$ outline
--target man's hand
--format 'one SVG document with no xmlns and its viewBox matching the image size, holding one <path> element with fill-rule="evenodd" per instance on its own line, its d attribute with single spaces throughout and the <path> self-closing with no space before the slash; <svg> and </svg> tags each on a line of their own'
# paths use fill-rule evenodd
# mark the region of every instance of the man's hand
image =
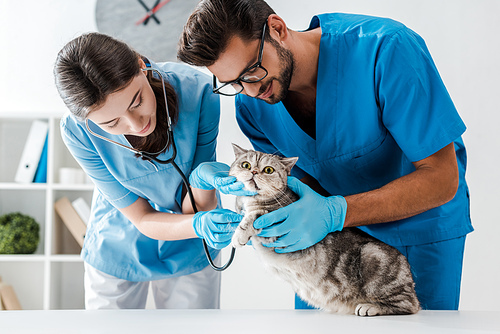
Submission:
<svg viewBox="0 0 500 334">
<path fill-rule="evenodd" d="M 267 247 L 275 247 L 276 253 L 287 253 L 305 249 L 315 244 L 320 241 L 329 233 L 342 230 L 347 210 L 347 203 L 343 196 L 337 196 L 323 197 L 294 177 L 288 177 L 288 187 L 297 194 L 301 199 L 285 207 L 262 216 L 254 221 L 254 229 L 263 229 L 258 235 L 262 237 L 279 237 L 274 243 L 262 244 Z"/>
</svg>

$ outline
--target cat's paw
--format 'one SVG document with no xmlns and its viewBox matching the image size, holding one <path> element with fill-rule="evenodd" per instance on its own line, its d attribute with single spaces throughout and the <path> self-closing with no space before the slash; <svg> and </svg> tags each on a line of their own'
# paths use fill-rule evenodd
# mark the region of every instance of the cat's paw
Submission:
<svg viewBox="0 0 500 334">
<path fill-rule="evenodd" d="M 250 238 L 242 231 L 238 230 L 237 229 L 233 236 L 231 241 L 231 245 L 235 248 L 240 248 L 247 244 Z"/>
<path fill-rule="evenodd" d="M 380 309 L 377 305 L 371 304 L 358 304 L 355 310 L 355 314 L 358 316 L 375 316 L 380 314 Z"/>
</svg>

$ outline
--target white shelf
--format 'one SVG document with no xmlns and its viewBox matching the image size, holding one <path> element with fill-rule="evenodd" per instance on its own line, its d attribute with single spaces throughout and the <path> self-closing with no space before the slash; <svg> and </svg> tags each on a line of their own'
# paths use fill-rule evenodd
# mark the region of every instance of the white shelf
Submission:
<svg viewBox="0 0 500 334">
<path fill-rule="evenodd" d="M 42 262 L 46 261 L 57 262 L 83 262 L 80 255 L 74 254 L 59 254 L 46 256 L 44 255 L 20 255 L 0 255 L 0 263 L 3 262 Z"/>
<path fill-rule="evenodd" d="M 46 260 L 46 256 L 42 255 L 0 255 L 0 262 L 42 262 Z"/>
<path fill-rule="evenodd" d="M 9 182 L 5 182 L 7 183 L 0 183 L 0 190 L 4 190 L 2 189 L 9 190 L 43 190 L 47 189 L 47 184 L 45 183 L 35 183 L 25 184 Z"/>
<path fill-rule="evenodd" d="M 55 190 L 61 190 L 80 191 L 93 191 L 94 187 L 94 185 L 92 184 L 76 184 L 72 185 L 62 184 L 54 184 L 50 187 Z"/>
<path fill-rule="evenodd" d="M 4 281 L 13 286 L 23 309 L 44 309 L 84 308 L 83 293 L 83 262 L 79 255 L 81 249 L 55 212 L 54 204 L 60 197 L 66 197 L 72 201 L 82 196 L 90 206 L 94 184 L 59 184 L 58 170 L 63 167 L 80 168 L 66 148 L 60 136 L 59 123 L 62 113 L 9 113 L 1 112 L 0 117 L 0 157 L 9 157 L 0 161 L 0 215 L 18 211 L 31 216 L 40 224 L 40 243 L 35 254 L 25 255 L 0 255 L 0 275 Z M 43 120 L 49 123 L 47 178 L 47 183 L 38 183 L 22 184 L 14 182 L 15 173 L 31 125 L 33 120 Z"/>
<path fill-rule="evenodd" d="M 55 262 L 83 262 L 83 261 L 80 256 L 81 255 L 52 255 L 48 258 L 50 258 L 50 261 Z"/>
<path fill-rule="evenodd" d="M 48 189 L 57 190 L 83 191 L 93 191 L 95 185 L 91 184 L 54 184 L 48 185 L 45 183 L 31 183 L 27 184 L 8 182 L 0 183 L 0 190 L 44 190 Z"/>
</svg>

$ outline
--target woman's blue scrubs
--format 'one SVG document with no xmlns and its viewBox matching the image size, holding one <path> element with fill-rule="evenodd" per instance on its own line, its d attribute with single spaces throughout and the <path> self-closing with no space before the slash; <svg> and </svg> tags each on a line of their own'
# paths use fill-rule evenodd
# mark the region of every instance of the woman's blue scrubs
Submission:
<svg viewBox="0 0 500 334">
<path fill-rule="evenodd" d="M 329 194 L 346 196 L 376 189 L 415 170 L 412 163 L 430 156 L 449 144 L 454 142 L 459 172 L 459 188 L 452 201 L 413 217 L 393 222 L 360 227 L 364 231 L 397 248 L 433 244 L 434 252 L 441 253 L 440 247 L 451 250 L 444 241 L 463 237 L 473 230 L 469 213 L 469 195 L 465 179 L 466 153 L 461 137 L 466 128 L 456 110 L 422 38 L 402 24 L 389 19 L 336 13 L 313 16 L 309 29 L 321 27 L 322 33 L 319 56 L 316 103 L 316 139 L 311 138 L 295 122 L 282 103 L 271 105 L 263 101 L 240 94 L 236 98 L 236 113 L 239 126 L 257 150 L 273 153 L 278 152 L 286 157 L 299 156 L 298 162 L 291 173 L 299 179 L 308 174 L 316 179 Z M 456 268 L 460 278 L 463 248 L 455 258 L 440 256 L 431 274 L 422 280 L 419 273 L 429 260 L 425 252 L 408 257 L 413 270 L 419 298 L 425 309 L 452 309 L 458 307 L 446 302 L 438 302 L 425 294 L 440 278 L 440 266 Z M 460 279 L 448 282 L 454 291 L 459 291 Z M 457 300 L 451 294 L 438 300 Z"/>
<path fill-rule="evenodd" d="M 92 211 L 81 255 L 85 262 L 105 273 L 129 281 L 147 281 L 187 275 L 199 271 L 208 265 L 200 238 L 175 241 L 162 241 L 150 239 L 142 234 L 118 209 L 129 206 L 140 197 L 147 199 L 156 210 L 181 214 L 181 201 L 182 179 L 171 165 L 160 164 L 143 160 L 128 150 L 90 134 L 86 128 L 84 122 L 76 120 L 74 116 L 68 114 L 61 120 L 61 129 L 63 140 L 73 155 L 85 171 L 92 179 L 96 186 L 92 203 Z M 178 100 L 179 118 L 173 130 L 178 153 L 175 162 L 187 176 L 200 163 L 206 161 L 214 161 L 220 113 L 220 105 L 218 96 L 212 93 L 211 80 L 207 75 L 185 65 L 169 63 L 151 65 L 161 71 L 176 92 Z M 88 123 L 94 132 L 125 145 L 129 145 L 124 135 L 114 135 L 107 133 L 91 122 Z M 172 148 L 157 157 L 162 160 L 170 158 L 172 154 Z M 212 250 L 212 258 L 216 257 L 218 251 Z"/>
</svg>

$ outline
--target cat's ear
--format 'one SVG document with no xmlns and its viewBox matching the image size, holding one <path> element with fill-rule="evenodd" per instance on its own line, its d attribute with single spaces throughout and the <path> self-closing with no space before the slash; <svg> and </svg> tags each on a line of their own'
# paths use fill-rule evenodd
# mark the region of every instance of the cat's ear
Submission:
<svg viewBox="0 0 500 334">
<path fill-rule="evenodd" d="M 293 157 L 289 158 L 281 158 L 281 162 L 284 166 L 288 174 L 290 174 L 291 170 L 297 161 L 298 159 L 298 157 Z"/>
<path fill-rule="evenodd" d="M 232 144 L 233 150 L 236 157 L 238 157 L 240 155 L 247 153 L 248 151 L 233 143 Z"/>
</svg>

